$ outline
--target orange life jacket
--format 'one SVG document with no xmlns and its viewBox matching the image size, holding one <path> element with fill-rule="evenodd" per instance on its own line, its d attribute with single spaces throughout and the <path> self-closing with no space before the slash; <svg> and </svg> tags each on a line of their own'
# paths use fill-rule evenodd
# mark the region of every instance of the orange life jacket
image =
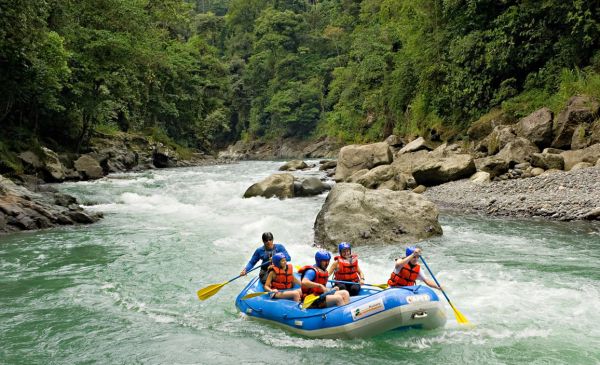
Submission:
<svg viewBox="0 0 600 365">
<path fill-rule="evenodd" d="M 269 271 L 274 271 L 275 275 L 271 282 L 271 288 L 280 290 L 283 289 L 287 289 L 292 288 L 294 283 L 293 272 L 293 267 L 291 263 L 288 263 L 286 269 L 282 269 L 278 267 L 272 265 L 269 267 Z"/>
<path fill-rule="evenodd" d="M 305 272 L 309 269 L 315 270 L 316 274 L 315 278 L 313 282 L 324 285 L 326 285 L 328 280 L 329 275 L 327 271 L 323 271 L 323 270 L 315 266 L 307 265 L 298 270 L 301 275 L 301 280 L 305 276 Z M 309 288 L 303 285 L 301 286 L 302 294 L 303 298 L 310 294 L 320 295 L 324 291 L 319 287 L 313 287 Z"/>
<path fill-rule="evenodd" d="M 411 286 L 415 285 L 418 275 L 420 271 L 420 265 L 416 264 L 417 265 L 412 266 L 407 262 L 401 269 L 399 273 L 397 274 L 393 271 L 388 281 L 388 285 L 393 287 L 398 286 Z"/>
<path fill-rule="evenodd" d="M 337 269 L 334 273 L 334 280 L 346 281 L 359 282 L 358 265 L 358 260 L 356 254 L 352 254 L 350 260 L 348 260 L 340 256 L 337 256 L 333 259 L 338 261 L 338 265 Z"/>
</svg>

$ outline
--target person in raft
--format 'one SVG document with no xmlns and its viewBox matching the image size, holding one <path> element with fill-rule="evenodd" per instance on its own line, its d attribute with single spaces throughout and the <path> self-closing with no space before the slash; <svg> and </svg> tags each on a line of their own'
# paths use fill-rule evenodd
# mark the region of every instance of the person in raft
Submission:
<svg viewBox="0 0 600 365">
<path fill-rule="evenodd" d="M 415 285 L 417 279 L 421 280 L 431 287 L 437 289 L 441 289 L 435 282 L 429 279 L 425 278 L 420 269 L 420 265 L 417 263 L 422 249 L 412 246 L 406 248 L 405 257 L 396 260 L 394 271 L 391 274 L 388 284 L 390 287 L 409 286 Z"/>
<path fill-rule="evenodd" d="M 240 273 L 241 276 L 245 276 L 249 270 L 253 268 L 259 260 L 262 260 L 259 276 L 261 283 L 265 283 L 266 282 L 268 266 L 270 265 L 272 256 L 278 253 L 282 253 L 285 255 L 286 261 L 291 261 L 291 258 L 284 246 L 281 244 L 274 244 L 272 232 L 266 232 L 262 234 L 263 246 L 256 249 L 250 260 Z"/>
<path fill-rule="evenodd" d="M 327 270 L 331 257 L 330 253 L 324 250 L 318 250 L 315 255 L 315 265 L 310 266 L 305 266 L 298 271 L 301 275 L 301 281 L 302 301 L 307 296 L 311 294 L 316 295 L 320 295 L 333 289 L 334 292 L 323 297 L 313 302 L 310 308 L 321 308 L 335 306 L 340 306 L 349 303 L 349 293 L 345 290 L 340 290 L 337 286 L 331 289 L 326 287 L 328 280 L 329 274 Z"/>
<path fill-rule="evenodd" d="M 276 253 L 272 258 L 272 265 L 269 266 L 268 273 L 264 287 L 269 292 L 273 293 L 271 297 L 273 299 L 290 299 L 299 303 L 301 296 L 301 289 L 299 288 L 295 290 L 288 290 L 293 288 L 294 284 L 301 285 L 300 281 L 293 275 L 293 268 L 292 264 L 288 263 L 284 254 L 282 253 Z"/>
<path fill-rule="evenodd" d="M 334 257 L 334 261 L 331 265 L 328 270 L 329 275 L 334 274 L 334 280 L 337 280 L 356 283 L 357 284 L 335 283 L 340 289 L 347 290 L 350 296 L 358 295 L 362 284 L 364 284 L 364 274 L 358 264 L 358 260 L 357 255 L 351 253 L 351 246 L 348 242 L 343 242 L 338 245 L 339 255 Z"/>
</svg>

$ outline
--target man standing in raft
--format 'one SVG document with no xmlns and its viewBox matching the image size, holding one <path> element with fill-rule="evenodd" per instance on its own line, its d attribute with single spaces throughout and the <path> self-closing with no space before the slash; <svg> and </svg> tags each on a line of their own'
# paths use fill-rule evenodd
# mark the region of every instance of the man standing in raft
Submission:
<svg viewBox="0 0 600 365">
<path fill-rule="evenodd" d="M 328 271 L 330 275 L 334 273 L 334 280 L 336 280 L 356 283 L 357 284 L 339 283 L 335 283 L 339 288 L 347 290 L 351 296 L 358 295 L 362 284 L 364 284 L 364 274 L 358 265 L 358 259 L 356 254 L 352 254 L 350 244 L 346 242 L 343 242 L 338 245 L 339 252 L 339 256 L 334 257 L 334 261 Z"/>
<path fill-rule="evenodd" d="M 273 293 L 272 298 L 275 299 L 288 299 L 299 302 L 301 297 L 301 289 L 299 288 L 295 290 L 289 290 L 295 285 L 293 284 L 301 285 L 300 281 L 293 275 L 293 268 L 292 264 L 287 263 L 284 253 L 277 253 L 272 258 L 272 265 L 269 266 L 268 273 L 264 287 L 269 292 Z"/>
<path fill-rule="evenodd" d="M 422 249 L 412 246 L 406 248 L 406 255 L 404 258 L 400 258 L 396 260 L 394 271 L 391 274 L 388 284 L 390 287 L 411 286 L 415 285 L 417 279 L 421 280 L 431 287 L 437 289 L 441 289 L 435 282 L 424 277 L 424 276 L 420 269 L 420 265 L 417 263 Z"/>
<path fill-rule="evenodd" d="M 349 293 L 345 290 L 339 290 L 338 286 L 328 290 L 327 285 L 329 274 L 327 270 L 331 257 L 330 253 L 324 250 L 318 250 L 315 255 L 315 265 L 311 266 L 305 266 L 298 271 L 301 275 L 301 281 L 302 299 L 311 294 L 316 295 L 320 295 L 331 290 L 336 292 L 324 296 L 313 302 L 309 308 L 322 308 L 334 306 L 340 306 L 349 303 Z"/>
<path fill-rule="evenodd" d="M 283 253 L 287 261 L 291 261 L 291 258 L 284 246 L 281 244 L 274 244 L 272 232 L 266 232 L 262 234 L 263 246 L 256 249 L 254 253 L 245 268 L 241 271 L 240 275 L 245 276 L 249 270 L 251 270 L 260 259 L 262 261 L 259 276 L 261 283 L 265 284 L 267 276 L 267 270 L 273 256 L 277 253 Z"/>
</svg>

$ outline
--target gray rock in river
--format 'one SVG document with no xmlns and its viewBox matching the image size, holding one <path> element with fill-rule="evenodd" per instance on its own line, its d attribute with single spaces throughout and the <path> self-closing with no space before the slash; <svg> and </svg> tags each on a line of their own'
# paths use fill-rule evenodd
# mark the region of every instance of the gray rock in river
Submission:
<svg viewBox="0 0 600 365">
<path fill-rule="evenodd" d="M 327 246 L 332 248 L 340 242 L 347 241 L 355 245 L 378 243 L 406 245 L 433 236 L 442 234 L 442 229 L 438 221 L 438 210 L 435 205 L 418 194 L 409 191 L 371 190 L 366 188 L 359 184 L 349 183 L 340 183 L 333 187 L 315 221 L 314 227 L 315 233 L 315 242 L 320 245 Z"/>
<path fill-rule="evenodd" d="M 259 182 L 252 185 L 247 189 L 243 196 L 245 198 L 261 196 L 267 198 L 276 197 L 280 199 L 290 198 L 294 197 L 294 176 L 290 173 L 279 173 L 277 174 L 273 174 Z"/>
<path fill-rule="evenodd" d="M 101 218 L 102 214 L 85 212 L 76 202 L 74 198 L 64 194 L 53 192 L 51 188 L 44 192 L 33 192 L 23 186 L 18 185 L 0 175 L 0 233 L 47 228 L 59 225 L 94 222 Z"/>
</svg>

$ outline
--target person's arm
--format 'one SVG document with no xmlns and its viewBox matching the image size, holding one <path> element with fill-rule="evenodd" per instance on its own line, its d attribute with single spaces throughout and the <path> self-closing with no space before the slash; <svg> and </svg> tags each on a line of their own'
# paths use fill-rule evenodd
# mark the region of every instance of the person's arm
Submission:
<svg viewBox="0 0 600 365">
<path fill-rule="evenodd" d="M 396 261 L 395 268 L 398 269 L 405 265 L 406 264 L 413 258 L 416 256 L 417 257 L 420 255 L 421 251 L 420 247 L 419 249 L 418 247 L 412 254 L 406 257 L 397 259 Z"/>
<path fill-rule="evenodd" d="M 335 260 L 334 261 L 330 266 L 328 270 L 328 273 L 330 277 L 338 268 L 338 262 L 339 261 Z"/>
<path fill-rule="evenodd" d="M 424 282 L 430 287 L 441 290 L 441 287 L 437 285 L 434 281 L 426 278 L 421 271 L 420 271 L 418 275 L 418 278 Z"/>
<path fill-rule="evenodd" d="M 242 271 L 240 275 L 245 276 L 249 270 L 251 270 L 260 259 L 260 256 L 259 249 L 256 249 L 254 253 L 248 263 Z"/>
<path fill-rule="evenodd" d="M 264 286 L 265 289 L 270 292 L 276 292 L 279 290 L 275 289 L 272 289 L 271 286 L 272 281 L 275 274 L 274 271 L 270 271 L 268 275 L 265 283 Z"/>
<path fill-rule="evenodd" d="M 360 267 L 357 266 L 357 269 L 359 277 L 359 281 L 361 285 L 364 284 L 364 278 L 365 280 L 364 274 L 360 268 Z"/>
<path fill-rule="evenodd" d="M 301 285 L 302 285 L 308 288 L 314 288 L 318 287 L 322 289 L 323 291 L 327 291 L 327 289 L 324 285 L 317 283 L 313 281 L 315 279 L 316 275 L 316 271 L 313 269 L 308 269 L 305 274 L 303 279 L 302 280 Z"/>
</svg>

